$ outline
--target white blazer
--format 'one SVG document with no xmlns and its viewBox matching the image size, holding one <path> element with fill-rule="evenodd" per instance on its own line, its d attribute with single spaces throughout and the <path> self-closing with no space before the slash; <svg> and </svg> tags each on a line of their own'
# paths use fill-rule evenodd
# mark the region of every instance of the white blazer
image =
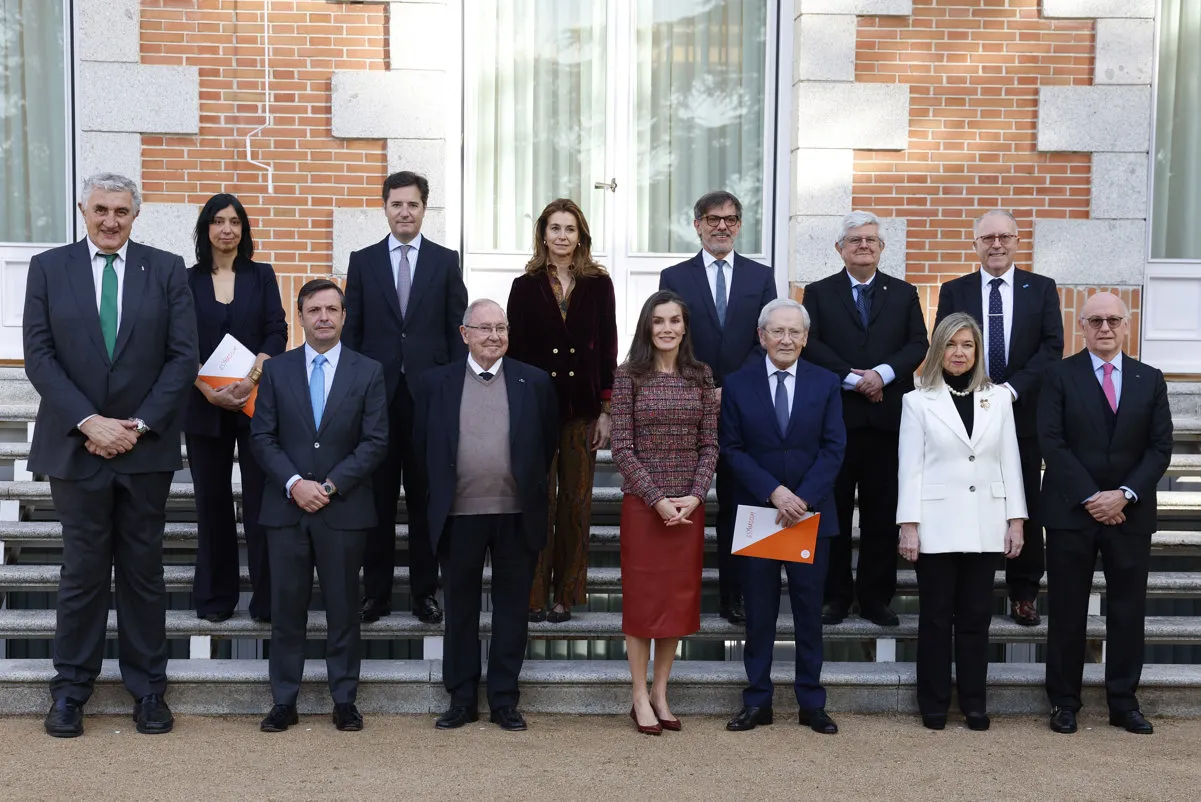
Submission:
<svg viewBox="0 0 1201 802">
<path fill-rule="evenodd" d="M 1008 520 L 1028 517 L 1012 408 L 1012 395 L 1005 387 L 991 386 L 973 393 L 973 431 L 970 439 L 946 386 L 937 390 L 917 389 L 903 396 L 899 441 L 899 488 L 896 523 L 918 523 L 919 553 L 973 552 L 1004 552 Z"/>
</svg>

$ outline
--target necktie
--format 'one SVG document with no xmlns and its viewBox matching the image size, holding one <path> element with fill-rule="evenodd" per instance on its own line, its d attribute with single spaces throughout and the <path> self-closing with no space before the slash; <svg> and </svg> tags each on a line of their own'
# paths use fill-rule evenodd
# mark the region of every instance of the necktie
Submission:
<svg viewBox="0 0 1201 802">
<path fill-rule="evenodd" d="M 328 361 L 324 355 L 317 355 L 314 359 L 309 384 L 309 390 L 315 426 L 320 427 L 325 403 L 325 379 L 323 366 Z"/>
<path fill-rule="evenodd" d="M 411 288 L 412 275 L 408 255 L 411 246 L 403 243 L 400 247 L 400 254 L 397 281 L 397 294 L 402 318 L 406 317 Z"/>
<path fill-rule="evenodd" d="M 103 336 L 108 354 L 111 360 L 114 354 L 118 328 L 118 282 L 114 264 L 117 254 L 104 254 L 105 264 L 102 274 L 100 313 L 100 322 Z"/>
<path fill-rule="evenodd" d="M 1116 413 L 1118 405 L 1115 386 L 1113 382 L 1112 375 L 1115 366 L 1111 363 L 1103 363 L 1103 370 L 1102 389 L 1112 411 Z"/>
<path fill-rule="evenodd" d="M 488 371 L 483 371 L 479 374 L 479 378 L 486 382 L 489 381 L 493 378 L 493 374 Z"/>
<path fill-rule="evenodd" d="M 714 262 L 717 271 L 716 278 L 716 299 L 715 297 L 716 308 L 719 324 L 724 327 L 724 323 L 727 309 L 727 297 L 726 280 L 724 274 L 724 269 L 727 263 L 723 260 L 718 260 Z"/>
<path fill-rule="evenodd" d="M 786 434 L 789 420 L 789 408 L 787 391 L 785 385 L 786 371 L 778 370 L 774 374 L 777 379 L 777 383 L 775 391 L 774 402 L 777 421 L 782 435 Z"/>
<path fill-rule="evenodd" d="M 870 285 L 861 285 L 856 286 L 856 293 L 855 304 L 860 316 L 864 329 L 868 327 L 870 311 Z"/>
<path fill-rule="evenodd" d="M 988 317 L 988 335 L 989 339 L 988 358 L 989 376 L 992 382 L 999 384 L 1006 368 L 1006 349 L 1004 333 L 1004 320 L 1001 296 L 999 288 L 1003 282 L 1001 278 L 994 278 L 989 282 L 990 286 Z"/>
</svg>

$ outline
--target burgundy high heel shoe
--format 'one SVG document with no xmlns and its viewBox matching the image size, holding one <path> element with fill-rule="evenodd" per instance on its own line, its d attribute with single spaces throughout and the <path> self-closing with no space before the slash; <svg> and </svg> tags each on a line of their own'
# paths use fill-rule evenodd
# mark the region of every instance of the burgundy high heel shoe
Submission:
<svg viewBox="0 0 1201 802">
<path fill-rule="evenodd" d="M 664 727 L 659 724 L 647 726 L 642 725 L 638 722 L 634 707 L 632 705 L 629 715 L 635 724 L 637 730 L 640 734 L 644 734 L 658 736 L 662 734 Z"/>
<path fill-rule="evenodd" d="M 655 712 L 656 717 L 663 730 L 677 732 L 682 731 L 682 725 L 679 719 L 665 719 L 659 716 L 659 715 L 652 705 L 652 711 Z"/>
</svg>

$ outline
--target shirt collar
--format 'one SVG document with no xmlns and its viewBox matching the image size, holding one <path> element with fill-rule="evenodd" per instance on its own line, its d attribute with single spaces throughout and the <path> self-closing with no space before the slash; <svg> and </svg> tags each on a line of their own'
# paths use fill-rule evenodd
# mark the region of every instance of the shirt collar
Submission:
<svg viewBox="0 0 1201 802">
<path fill-rule="evenodd" d="M 341 348 L 340 341 L 324 354 L 331 369 L 336 370 L 340 356 Z M 304 345 L 306 362 L 306 368 L 312 364 L 314 359 L 318 354 L 306 341 Z"/>
<path fill-rule="evenodd" d="M 765 359 L 768 377 L 772 378 L 779 369 L 771 360 L 769 355 Z M 791 377 L 796 378 L 797 368 L 797 362 L 794 362 L 792 365 L 784 369 Z"/>
<path fill-rule="evenodd" d="M 468 368 L 472 370 L 474 374 L 478 376 L 485 371 L 474 359 L 469 352 L 467 359 Z M 488 371 L 494 377 L 499 373 L 503 359 L 503 357 L 496 361 Z"/>
<path fill-rule="evenodd" d="M 1015 265 L 1011 265 L 1009 269 L 1000 276 L 994 277 L 982 268 L 981 269 L 982 286 L 987 290 L 991 289 L 988 283 L 994 278 L 1000 278 L 1005 286 L 1012 287 L 1014 283 L 1014 271 L 1017 269 Z"/>
<path fill-rule="evenodd" d="M 422 241 L 422 234 L 419 232 L 408 244 L 410 247 L 410 255 L 419 252 Z M 402 243 L 397 239 L 394 234 L 390 233 L 388 237 L 388 246 L 389 252 L 393 251 L 401 247 Z"/>
<path fill-rule="evenodd" d="M 845 273 L 850 282 L 852 289 L 862 286 L 865 287 L 870 287 L 873 283 L 877 275 L 878 271 L 873 271 L 872 276 L 867 281 L 863 282 L 858 281 L 849 271 L 844 269 Z"/>
<path fill-rule="evenodd" d="M 97 255 L 101 253 L 100 249 L 91 240 L 89 236 L 86 240 L 90 255 L 91 260 L 94 261 Z M 119 262 L 123 263 L 126 261 L 126 257 L 129 241 L 128 239 L 116 253 Z"/>
<path fill-rule="evenodd" d="M 718 259 L 706 249 L 702 248 L 702 256 L 704 267 L 708 270 Z M 727 267 L 733 268 L 734 263 L 735 253 L 732 249 L 723 259 Z"/>
<path fill-rule="evenodd" d="M 1100 371 L 1106 361 L 1089 350 L 1089 355 L 1092 363 L 1092 367 L 1094 372 Z M 1122 353 L 1120 350 L 1111 361 L 1115 371 L 1121 373 L 1122 369 Z"/>
</svg>

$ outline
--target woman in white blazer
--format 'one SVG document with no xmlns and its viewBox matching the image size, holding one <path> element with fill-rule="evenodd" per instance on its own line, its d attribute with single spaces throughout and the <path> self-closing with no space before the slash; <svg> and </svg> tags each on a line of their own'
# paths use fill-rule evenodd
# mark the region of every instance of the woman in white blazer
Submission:
<svg viewBox="0 0 1201 802">
<path fill-rule="evenodd" d="M 924 727 L 944 729 L 951 698 L 952 639 L 959 704 L 971 730 L 987 730 L 990 722 L 986 706 L 987 651 L 995 572 L 1004 557 L 1016 557 L 1023 545 L 1023 522 L 1027 515 L 1010 390 L 990 383 L 984 367 L 982 332 L 973 318 L 965 313 L 951 314 L 936 327 L 921 372 L 921 385 L 904 396 L 899 437 L 899 488 L 897 522 L 900 526 L 899 554 L 916 565 L 920 603 L 917 666 L 917 694 Z"/>
</svg>

